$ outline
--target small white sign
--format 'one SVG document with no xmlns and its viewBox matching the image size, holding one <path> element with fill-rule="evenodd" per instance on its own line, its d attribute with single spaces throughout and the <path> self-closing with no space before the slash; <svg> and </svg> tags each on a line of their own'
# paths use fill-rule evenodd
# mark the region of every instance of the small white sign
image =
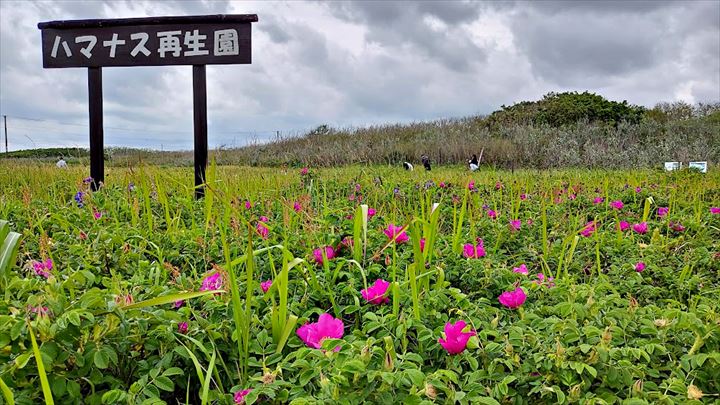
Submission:
<svg viewBox="0 0 720 405">
<path fill-rule="evenodd" d="M 682 163 L 680 162 L 665 162 L 664 165 L 666 171 L 671 171 L 678 170 L 682 168 Z"/>
<path fill-rule="evenodd" d="M 703 173 L 707 173 L 707 165 L 708 167 L 707 161 L 698 161 L 696 162 L 689 162 L 689 168 L 698 170 Z"/>
</svg>

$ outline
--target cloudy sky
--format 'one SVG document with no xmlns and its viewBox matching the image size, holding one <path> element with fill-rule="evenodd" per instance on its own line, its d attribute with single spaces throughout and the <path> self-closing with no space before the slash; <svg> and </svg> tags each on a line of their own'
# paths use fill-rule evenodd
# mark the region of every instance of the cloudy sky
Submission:
<svg viewBox="0 0 720 405">
<path fill-rule="evenodd" d="M 362 126 L 378 123 L 415 121 L 489 113 L 503 105 L 538 98 L 550 91 L 589 90 L 614 100 L 649 106 L 661 101 L 720 101 L 720 1 L 646 1 L 434 2 L 309 2 L 153 1 L 57 1 L 1 0 L 0 5 L 0 114 L 7 115 L 10 150 L 55 146 L 87 146 L 87 69 L 42 69 L 39 22 L 50 20 L 208 14 L 257 14 L 260 22 L 253 24 L 253 65 L 208 66 L 209 146 L 238 146 L 269 139 L 279 130 L 282 135 L 297 134 L 324 123 L 339 127 Z M 104 68 L 105 145 L 176 149 L 192 149 L 192 70 L 189 66 Z"/>
</svg>

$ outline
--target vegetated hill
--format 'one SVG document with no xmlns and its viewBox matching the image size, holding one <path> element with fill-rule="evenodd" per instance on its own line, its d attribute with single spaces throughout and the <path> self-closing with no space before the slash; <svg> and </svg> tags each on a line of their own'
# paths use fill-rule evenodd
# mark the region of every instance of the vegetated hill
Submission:
<svg viewBox="0 0 720 405">
<path fill-rule="evenodd" d="M 489 115 L 402 124 L 375 125 L 363 128 L 332 128 L 324 124 L 304 135 L 233 149 L 219 148 L 210 152 L 219 164 L 234 164 L 264 166 L 311 166 L 322 167 L 352 164 L 380 164 L 399 165 L 404 161 L 419 162 L 421 155 L 427 154 L 434 164 L 464 164 L 472 154 L 482 154 L 482 163 L 499 167 L 532 168 L 593 167 L 615 168 L 658 167 L 665 161 L 706 160 L 712 162 L 720 162 L 720 103 L 690 105 L 686 103 L 660 103 L 651 109 L 608 100 L 591 92 L 548 93 L 540 100 L 519 102 L 510 106 L 505 106 Z M 114 147 L 105 151 L 110 165 L 135 165 L 140 163 L 192 166 L 193 152 L 163 152 Z M 57 158 L 57 151 L 50 155 Z"/>
</svg>

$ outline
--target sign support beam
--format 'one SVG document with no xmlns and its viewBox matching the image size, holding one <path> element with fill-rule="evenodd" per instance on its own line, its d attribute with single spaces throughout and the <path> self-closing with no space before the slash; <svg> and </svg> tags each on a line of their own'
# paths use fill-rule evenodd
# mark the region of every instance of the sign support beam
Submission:
<svg viewBox="0 0 720 405">
<path fill-rule="evenodd" d="M 89 110 L 90 165 L 90 175 L 92 179 L 91 187 L 93 191 L 96 191 L 104 181 L 104 149 L 103 116 L 102 77 L 102 67 L 88 67 L 88 88 Z"/>
<path fill-rule="evenodd" d="M 205 173 L 208 160 L 207 116 L 206 68 L 206 65 L 193 65 L 193 114 L 194 136 L 194 162 L 195 184 L 195 198 L 198 199 L 204 196 Z"/>
</svg>

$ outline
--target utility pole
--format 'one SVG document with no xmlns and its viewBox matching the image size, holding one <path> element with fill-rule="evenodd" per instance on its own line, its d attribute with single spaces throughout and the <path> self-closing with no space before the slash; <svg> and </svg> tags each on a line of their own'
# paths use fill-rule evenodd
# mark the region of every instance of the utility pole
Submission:
<svg viewBox="0 0 720 405">
<path fill-rule="evenodd" d="M 3 115 L 4 123 L 5 145 L 6 153 L 7 154 L 9 153 L 8 146 L 7 126 L 7 116 L 5 115 Z"/>
</svg>

